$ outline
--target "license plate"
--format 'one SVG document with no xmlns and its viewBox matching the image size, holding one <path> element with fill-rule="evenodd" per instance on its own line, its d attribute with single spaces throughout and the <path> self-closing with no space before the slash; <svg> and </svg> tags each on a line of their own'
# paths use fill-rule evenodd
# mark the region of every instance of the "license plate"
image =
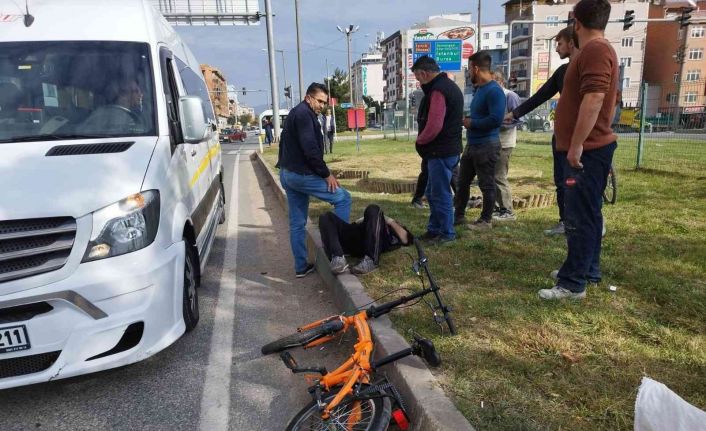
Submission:
<svg viewBox="0 0 706 431">
<path fill-rule="evenodd" d="M 30 349 L 31 345 L 25 324 L 16 326 L 0 327 L 0 354 L 26 350 Z"/>
</svg>

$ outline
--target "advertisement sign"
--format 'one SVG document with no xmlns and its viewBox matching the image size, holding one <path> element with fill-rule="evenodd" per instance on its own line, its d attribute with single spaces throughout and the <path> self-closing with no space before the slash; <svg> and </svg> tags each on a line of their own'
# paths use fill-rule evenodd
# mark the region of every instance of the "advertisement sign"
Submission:
<svg viewBox="0 0 706 431">
<path fill-rule="evenodd" d="M 368 94 L 367 77 L 367 68 L 366 66 L 362 66 L 362 88 L 363 86 L 362 94 L 365 96 L 369 95 Z"/>
<path fill-rule="evenodd" d="M 349 109 L 347 112 L 347 127 L 350 129 L 362 128 L 367 127 L 365 109 L 355 108 L 357 109 Z"/>
<path fill-rule="evenodd" d="M 551 55 L 547 52 L 539 52 L 538 55 L 538 67 L 537 78 L 541 80 L 547 80 L 549 77 L 549 57 Z"/>
<path fill-rule="evenodd" d="M 462 40 L 423 40 L 414 40 L 413 45 L 413 60 L 415 61 L 419 58 L 425 55 L 435 59 L 442 71 L 459 71 L 463 68 L 461 67 L 462 59 Z"/>
</svg>

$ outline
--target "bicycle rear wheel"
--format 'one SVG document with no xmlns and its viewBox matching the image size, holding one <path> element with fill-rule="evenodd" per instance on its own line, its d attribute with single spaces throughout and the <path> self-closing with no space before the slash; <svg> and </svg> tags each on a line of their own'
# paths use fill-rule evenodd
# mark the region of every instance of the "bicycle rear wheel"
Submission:
<svg viewBox="0 0 706 431">
<path fill-rule="evenodd" d="M 359 399 L 350 396 L 343 399 L 341 404 L 332 411 L 329 419 L 325 421 L 321 418 L 321 414 L 315 401 L 311 402 L 294 417 L 285 430 L 289 431 L 328 430 L 345 431 L 384 431 L 388 429 L 391 416 L 391 402 L 389 397 L 385 396 Z M 335 397 L 337 390 L 325 396 L 323 401 L 328 403 Z M 382 395 L 382 393 L 374 393 L 368 395 Z"/>
<path fill-rule="evenodd" d="M 603 192 L 603 198 L 605 203 L 615 204 L 617 200 L 617 177 L 614 169 L 612 166 L 609 170 L 606 187 Z"/>
<path fill-rule="evenodd" d="M 342 329 L 344 325 L 340 320 L 334 320 L 307 330 L 295 333 L 267 344 L 261 348 L 262 355 L 266 355 L 283 351 L 295 347 L 301 347 L 324 336 L 331 335 Z"/>
</svg>

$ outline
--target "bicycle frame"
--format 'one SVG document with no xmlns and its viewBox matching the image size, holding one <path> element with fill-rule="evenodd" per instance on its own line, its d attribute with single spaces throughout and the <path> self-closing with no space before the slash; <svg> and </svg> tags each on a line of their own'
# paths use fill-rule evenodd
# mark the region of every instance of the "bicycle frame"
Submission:
<svg viewBox="0 0 706 431">
<path fill-rule="evenodd" d="M 335 408 L 348 396 L 353 394 L 353 388 L 357 383 L 370 384 L 372 375 L 376 368 L 414 353 L 412 348 L 397 352 L 377 361 L 371 362 L 374 345 L 368 320 L 372 318 L 376 318 L 388 313 L 398 306 L 431 293 L 435 295 L 439 308 L 443 313 L 443 317 L 453 335 L 457 331 L 449 313 L 451 309 L 443 303 L 437 286 L 427 266 L 427 259 L 419 243 L 415 239 L 415 244 L 419 257 L 414 266 L 417 275 L 423 269 L 430 283 L 429 287 L 408 296 L 403 296 L 395 300 L 376 306 L 371 306 L 352 315 L 341 315 L 333 316 L 310 323 L 297 329 L 299 333 L 339 319 L 343 324 L 342 328 L 334 334 L 322 337 L 302 346 L 306 350 L 326 343 L 340 336 L 352 327 L 357 331 L 357 341 L 354 347 L 354 353 L 347 361 L 331 372 L 322 371 L 321 377 L 316 379 L 317 383 L 312 388 L 322 388 L 326 393 L 337 387 L 341 388 L 333 399 L 324 406 L 321 401 L 319 391 L 311 391 L 316 393 L 316 400 L 321 410 L 321 415 L 324 420 L 328 419 Z M 355 421 L 358 407 L 354 406 L 354 412 L 351 416 Z M 435 311 L 435 319 L 438 321 Z M 310 371 L 317 369 L 306 369 Z"/>
</svg>

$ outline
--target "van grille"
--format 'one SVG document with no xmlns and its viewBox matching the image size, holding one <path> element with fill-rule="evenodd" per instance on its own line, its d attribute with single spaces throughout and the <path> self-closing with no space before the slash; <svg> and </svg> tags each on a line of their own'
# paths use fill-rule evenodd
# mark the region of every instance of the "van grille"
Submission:
<svg viewBox="0 0 706 431">
<path fill-rule="evenodd" d="M 64 266 L 73 246 L 76 232 L 76 221 L 70 217 L 49 218 L 0 221 L 0 283 L 31 276 L 59 269 Z"/>
<path fill-rule="evenodd" d="M 61 351 L 57 351 L 21 357 L 0 360 L 0 379 L 25 375 L 36 373 L 47 370 L 49 368 L 54 364 L 60 355 Z"/>
</svg>

